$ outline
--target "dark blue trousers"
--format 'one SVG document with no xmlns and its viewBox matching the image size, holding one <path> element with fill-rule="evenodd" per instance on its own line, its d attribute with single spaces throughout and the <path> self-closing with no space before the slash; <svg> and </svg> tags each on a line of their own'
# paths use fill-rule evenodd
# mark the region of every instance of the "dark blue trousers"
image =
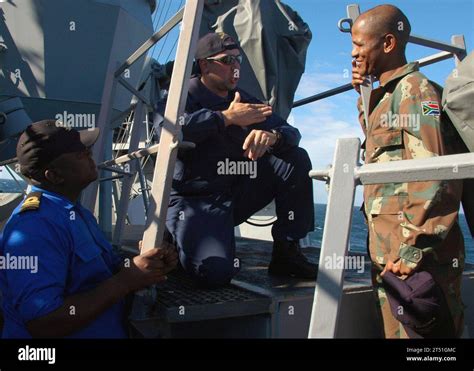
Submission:
<svg viewBox="0 0 474 371">
<path fill-rule="evenodd" d="M 234 226 L 240 224 L 275 199 L 277 219 L 272 228 L 273 240 L 298 240 L 314 229 L 314 213 L 312 181 L 307 174 L 311 169 L 311 163 L 307 153 L 303 148 L 296 147 L 278 155 L 267 154 L 257 161 L 257 176 L 253 179 L 248 176 L 240 176 L 233 186 L 226 190 L 212 194 L 188 196 L 172 195 L 167 216 L 167 226 L 177 243 L 180 261 L 185 271 L 205 285 L 213 287 L 227 284 L 238 271 L 239 264 L 235 256 Z"/>
</svg>

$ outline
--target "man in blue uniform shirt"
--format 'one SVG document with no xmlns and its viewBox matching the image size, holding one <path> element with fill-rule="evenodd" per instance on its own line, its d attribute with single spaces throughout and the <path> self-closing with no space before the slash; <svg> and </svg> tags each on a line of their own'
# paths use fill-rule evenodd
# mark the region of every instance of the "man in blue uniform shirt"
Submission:
<svg viewBox="0 0 474 371">
<path fill-rule="evenodd" d="M 273 113 L 271 107 L 262 103 L 237 87 L 242 59 L 239 47 L 231 37 L 223 33 L 210 33 L 199 40 L 196 55 L 201 74 L 191 79 L 182 131 L 184 140 L 194 142 L 197 148 L 179 154 L 175 170 L 167 220 L 167 226 L 176 241 L 182 267 L 199 282 L 208 286 L 219 286 L 227 284 L 238 271 L 239 263 L 235 256 L 234 226 L 239 224 L 274 200 L 278 219 L 273 226 L 272 233 L 274 241 L 272 258 L 269 268 L 269 274 L 315 279 L 316 275 L 316 265 L 309 262 L 302 253 L 298 241 L 314 229 L 314 216 L 312 182 L 307 173 L 312 169 L 308 153 L 298 146 L 301 136 L 298 130 Z M 160 101 L 156 111 L 162 114 L 166 102 Z M 161 115 L 155 117 L 155 126 L 159 122 Z"/>
<path fill-rule="evenodd" d="M 128 294 L 164 280 L 167 273 L 177 265 L 177 252 L 167 243 L 161 248 L 151 249 L 146 253 L 124 262 L 112 251 L 111 246 L 102 234 L 92 213 L 81 206 L 78 200 L 81 191 L 91 182 L 97 178 L 96 166 L 91 156 L 90 148 L 98 137 L 98 129 L 79 132 L 58 126 L 54 120 L 44 120 L 29 126 L 18 141 L 17 154 L 22 174 L 28 177 L 33 187 L 25 199 L 14 211 L 5 227 L 0 244 L 0 254 L 8 259 L 37 262 L 37 267 L 33 269 L 27 264 L 0 270 L 0 286 L 3 294 L 4 338 L 57 337 L 92 338 L 122 338 L 127 336 L 125 321 L 124 299 Z"/>
</svg>

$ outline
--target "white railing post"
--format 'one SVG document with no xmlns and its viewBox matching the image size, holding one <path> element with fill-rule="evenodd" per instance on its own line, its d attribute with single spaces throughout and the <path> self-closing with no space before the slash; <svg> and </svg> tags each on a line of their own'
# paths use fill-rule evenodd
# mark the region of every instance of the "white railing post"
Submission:
<svg viewBox="0 0 474 371">
<path fill-rule="evenodd" d="M 330 186 L 319 265 L 318 275 L 316 285 L 308 338 L 334 338 L 336 334 L 340 303 L 343 292 L 344 268 L 334 264 L 326 264 L 326 263 L 347 255 L 351 224 L 356 183 L 354 174 L 357 166 L 361 141 L 357 138 L 338 139 L 336 145 L 333 166 L 329 172 L 330 178 Z M 309 173 L 312 178 L 319 174 Z"/>
<path fill-rule="evenodd" d="M 115 227 L 113 235 L 113 244 L 117 246 L 121 244 L 121 240 L 130 201 L 130 193 L 135 179 L 135 175 L 140 167 L 140 163 L 137 164 L 137 161 L 131 161 L 129 165 L 129 172 L 134 175 L 125 177 L 122 182 L 119 202 L 117 206 L 117 214 Z M 139 99 L 136 106 L 132 125 L 128 152 L 133 153 L 138 149 L 142 131 L 144 125 L 143 120 L 145 104 Z"/>
<path fill-rule="evenodd" d="M 155 166 L 149 206 L 143 239 L 142 253 L 148 250 L 161 245 L 164 232 L 170 192 L 179 142 L 179 135 L 181 131 L 180 123 L 182 119 L 187 98 L 191 70 L 195 49 L 199 35 L 199 31 L 204 2 L 204 0 L 187 0 L 184 13 L 175 61 L 179 62 L 174 65 L 164 117 L 164 124 L 161 132 L 159 149 Z"/>
<path fill-rule="evenodd" d="M 420 159 L 414 159 L 368 164 L 357 166 L 357 160 L 359 156 L 360 141 L 359 138 L 341 139 L 337 141 L 333 163 L 333 167 L 329 170 L 311 170 L 309 176 L 314 179 L 325 181 L 329 179 L 330 185 L 319 266 L 308 338 L 336 338 L 339 309 L 343 292 L 344 265 L 340 266 L 333 261 L 347 256 L 355 190 L 356 185 L 396 183 L 464 179 L 474 178 L 474 153 L 457 154 Z"/>
</svg>

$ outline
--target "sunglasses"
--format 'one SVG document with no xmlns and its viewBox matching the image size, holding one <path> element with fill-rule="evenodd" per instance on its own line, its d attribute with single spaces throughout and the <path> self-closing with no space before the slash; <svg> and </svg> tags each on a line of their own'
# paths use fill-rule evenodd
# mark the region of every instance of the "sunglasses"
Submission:
<svg viewBox="0 0 474 371">
<path fill-rule="evenodd" d="M 206 58 L 206 60 L 210 61 L 214 61 L 222 63 L 226 65 L 232 65 L 236 63 L 237 61 L 240 65 L 241 64 L 243 59 L 242 55 L 236 55 L 238 56 L 231 55 L 227 55 L 222 57 L 216 58 Z"/>
</svg>

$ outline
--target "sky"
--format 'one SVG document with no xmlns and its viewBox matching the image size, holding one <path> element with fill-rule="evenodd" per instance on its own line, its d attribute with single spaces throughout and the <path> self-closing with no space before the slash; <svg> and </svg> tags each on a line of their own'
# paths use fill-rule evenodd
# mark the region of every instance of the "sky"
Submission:
<svg viewBox="0 0 474 371">
<path fill-rule="evenodd" d="M 307 53 L 306 68 L 296 92 L 295 101 L 350 82 L 351 60 L 351 43 L 350 34 L 341 32 L 337 27 L 338 20 L 346 17 L 346 7 L 352 1 L 332 0 L 281 0 L 298 12 L 311 29 L 313 37 Z M 358 96 L 354 90 L 336 96 L 293 109 L 288 121 L 299 129 L 302 135 L 301 146 L 307 150 L 310 155 L 314 169 L 324 169 L 331 163 L 337 138 L 348 137 L 358 137 L 362 139 L 363 134 L 360 128 L 357 118 L 356 100 Z M 412 28 L 412 34 L 449 43 L 453 34 L 464 34 L 468 52 L 472 50 L 474 39 L 474 0 L 400 0 L 389 2 L 399 7 L 409 18 Z M 170 35 L 152 49 L 151 54 L 161 62 L 174 59 L 176 34 L 177 28 Z M 429 78 L 443 85 L 446 78 L 454 67 L 454 60 L 450 59 L 421 69 Z M 183 0 L 163 0 L 163 6 L 153 16 L 154 24 L 158 27 L 177 10 L 182 6 Z M 411 61 L 439 52 L 430 48 L 409 44 L 407 51 L 407 59 Z M 315 203 L 327 203 L 326 188 L 323 183 L 314 181 Z M 362 12 L 372 7 L 385 3 L 384 1 L 357 1 Z M 362 201 L 361 187 L 357 189 L 355 204 L 360 205 Z M 0 178 L 7 176 L 2 170 Z"/>
<path fill-rule="evenodd" d="M 350 34 L 339 31 L 337 24 L 340 19 L 347 17 L 346 6 L 356 2 L 360 7 L 361 12 L 386 2 L 382 1 L 301 0 L 280 0 L 298 12 L 311 29 L 313 37 L 307 52 L 306 68 L 295 95 L 295 101 L 350 82 L 351 60 L 351 41 Z M 288 121 L 299 129 L 302 134 L 301 146 L 305 148 L 310 155 L 314 169 L 325 169 L 331 163 L 337 138 L 348 137 L 358 137 L 362 139 L 363 134 L 358 122 L 356 104 L 358 96 L 354 90 L 297 108 L 292 111 Z M 474 0 L 400 0 L 389 2 L 401 9 L 409 18 L 412 28 L 412 34 L 449 43 L 453 34 L 464 34 L 468 51 L 471 51 L 474 41 Z M 450 59 L 421 69 L 427 76 L 441 85 L 454 67 L 454 60 Z M 173 42 L 175 34 L 171 33 L 169 39 L 155 48 L 152 55 L 162 63 L 174 55 Z M 407 48 L 407 60 L 412 61 L 439 52 L 433 49 L 411 44 Z M 162 23 L 166 13 L 170 14 L 180 8 L 181 0 L 163 0 L 164 6 L 160 21 L 158 15 L 155 20 L 156 24 Z M 327 203 L 327 192 L 324 183 L 314 181 L 315 203 Z M 359 186 L 356 193 L 355 205 L 360 205 L 362 201 L 362 190 Z"/>
<path fill-rule="evenodd" d="M 344 74 L 345 70 L 351 71 L 351 41 L 350 34 L 339 31 L 337 24 L 338 20 L 346 17 L 346 5 L 356 3 L 360 6 L 361 12 L 387 2 L 381 1 L 364 1 L 354 2 L 335 0 L 328 1 L 316 0 L 284 0 L 283 2 L 291 6 L 309 26 L 313 34 L 313 38 L 308 50 L 305 72 L 301 80 L 295 96 L 297 100 L 350 82 L 350 75 Z M 356 100 L 358 95 L 354 90 L 307 105 L 293 109 L 289 121 L 301 131 L 303 137 L 301 144 L 310 154 L 314 169 L 325 169 L 332 161 L 336 140 L 343 137 L 364 137 L 357 118 Z M 445 1 L 433 0 L 401 0 L 389 2 L 401 9 L 407 16 L 411 24 L 412 34 L 449 43 L 453 34 L 464 34 L 468 52 L 472 50 L 474 39 L 474 0 Z M 453 58 L 421 69 L 432 80 L 443 85 L 446 78 L 455 66 Z M 407 46 L 407 60 L 411 61 L 437 53 L 437 50 L 413 44 Z M 315 181 L 315 203 L 327 203 L 326 189 L 323 183 Z M 358 187 L 355 204 L 359 206 L 362 202 L 361 187 Z"/>
</svg>

